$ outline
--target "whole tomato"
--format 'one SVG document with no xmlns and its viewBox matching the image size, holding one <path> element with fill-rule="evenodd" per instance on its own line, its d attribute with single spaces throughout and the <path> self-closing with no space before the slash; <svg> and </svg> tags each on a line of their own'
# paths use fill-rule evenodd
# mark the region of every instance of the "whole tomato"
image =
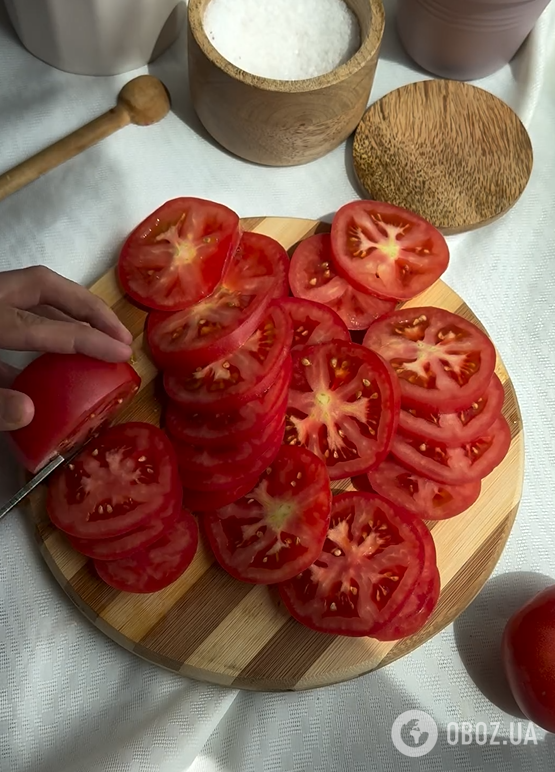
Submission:
<svg viewBox="0 0 555 772">
<path fill-rule="evenodd" d="M 505 628 L 502 644 L 503 663 L 513 696 L 526 717 L 549 732 L 555 732 L 555 586 L 551 586 L 537 595 L 512 616 Z"/>
</svg>

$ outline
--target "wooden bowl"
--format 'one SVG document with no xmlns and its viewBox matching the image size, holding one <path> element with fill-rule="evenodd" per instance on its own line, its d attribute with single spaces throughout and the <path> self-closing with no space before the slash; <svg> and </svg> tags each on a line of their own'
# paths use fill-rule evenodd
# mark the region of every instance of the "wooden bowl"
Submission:
<svg viewBox="0 0 555 772">
<path fill-rule="evenodd" d="M 323 156 L 338 146 L 354 131 L 362 117 L 368 103 L 384 29 L 385 19 L 382 0 L 344 0 L 358 18 L 361 31 L 361 46 L 352 58 L 329 73 L 315 78 L 294 81 L 274 80 L 249 74 L 230 63 L 212 45 L 203 27 L 204 11 L 211 0 L 189 0 L 188 10 L 189 30 L 188 36 L 189 80 L 192 102 L 200 120 L 211 136 L 230 152 L 249 161 L 270 166 L 290 166 L 306 163 Z"/>
</svg>

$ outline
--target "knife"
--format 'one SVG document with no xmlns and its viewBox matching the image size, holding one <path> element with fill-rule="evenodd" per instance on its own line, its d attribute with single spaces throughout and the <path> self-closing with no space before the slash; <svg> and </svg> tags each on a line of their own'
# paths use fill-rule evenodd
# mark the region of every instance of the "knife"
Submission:
<svg viewBox="0 0 555 772">
<path fill-rule="evenodd" d="M 4 505 L 0 509 L 0 520 L 6 515 L 53 472 L 59 467 L 75 458 L 83 449 L 86 444 L 93 438 L 91 437 L 83 445 L 79 445 L 76 449 L 65 455 L 58 454 L 29 481 Z"/>
</svg>

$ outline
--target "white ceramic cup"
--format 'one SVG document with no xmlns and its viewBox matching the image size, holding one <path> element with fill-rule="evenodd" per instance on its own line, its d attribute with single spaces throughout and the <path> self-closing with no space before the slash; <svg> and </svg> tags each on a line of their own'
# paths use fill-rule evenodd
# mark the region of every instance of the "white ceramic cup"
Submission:
<svg viewBox="0 0 555 772">
<path fill-rule="evenodd" d="M 23 45 L 33 55 L 58 69 L 77 74 L 90 75 L 113 75 L 136 69 L 154 60 L 176 40 L 185 17 L 186 5 L 182 0 L 5 0 L 10 19 Z"/>
</svg>

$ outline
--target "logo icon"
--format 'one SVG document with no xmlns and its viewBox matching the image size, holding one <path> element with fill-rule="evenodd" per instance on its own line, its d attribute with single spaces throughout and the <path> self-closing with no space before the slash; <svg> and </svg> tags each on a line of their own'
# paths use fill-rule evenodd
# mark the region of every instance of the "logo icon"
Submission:
<svg viewBox="0 0 555 772">
<path fill-rule="evenodd" d="M 408 757 L 415 758 L 421 757 L 430 753 L 438 742 L 438 727 L 432 716 L 425 712 L 418 710 L 409 710 L 399 715 L 392 726 L 391 735 L 393 743 L 399 752 Z"/>
</svg>

